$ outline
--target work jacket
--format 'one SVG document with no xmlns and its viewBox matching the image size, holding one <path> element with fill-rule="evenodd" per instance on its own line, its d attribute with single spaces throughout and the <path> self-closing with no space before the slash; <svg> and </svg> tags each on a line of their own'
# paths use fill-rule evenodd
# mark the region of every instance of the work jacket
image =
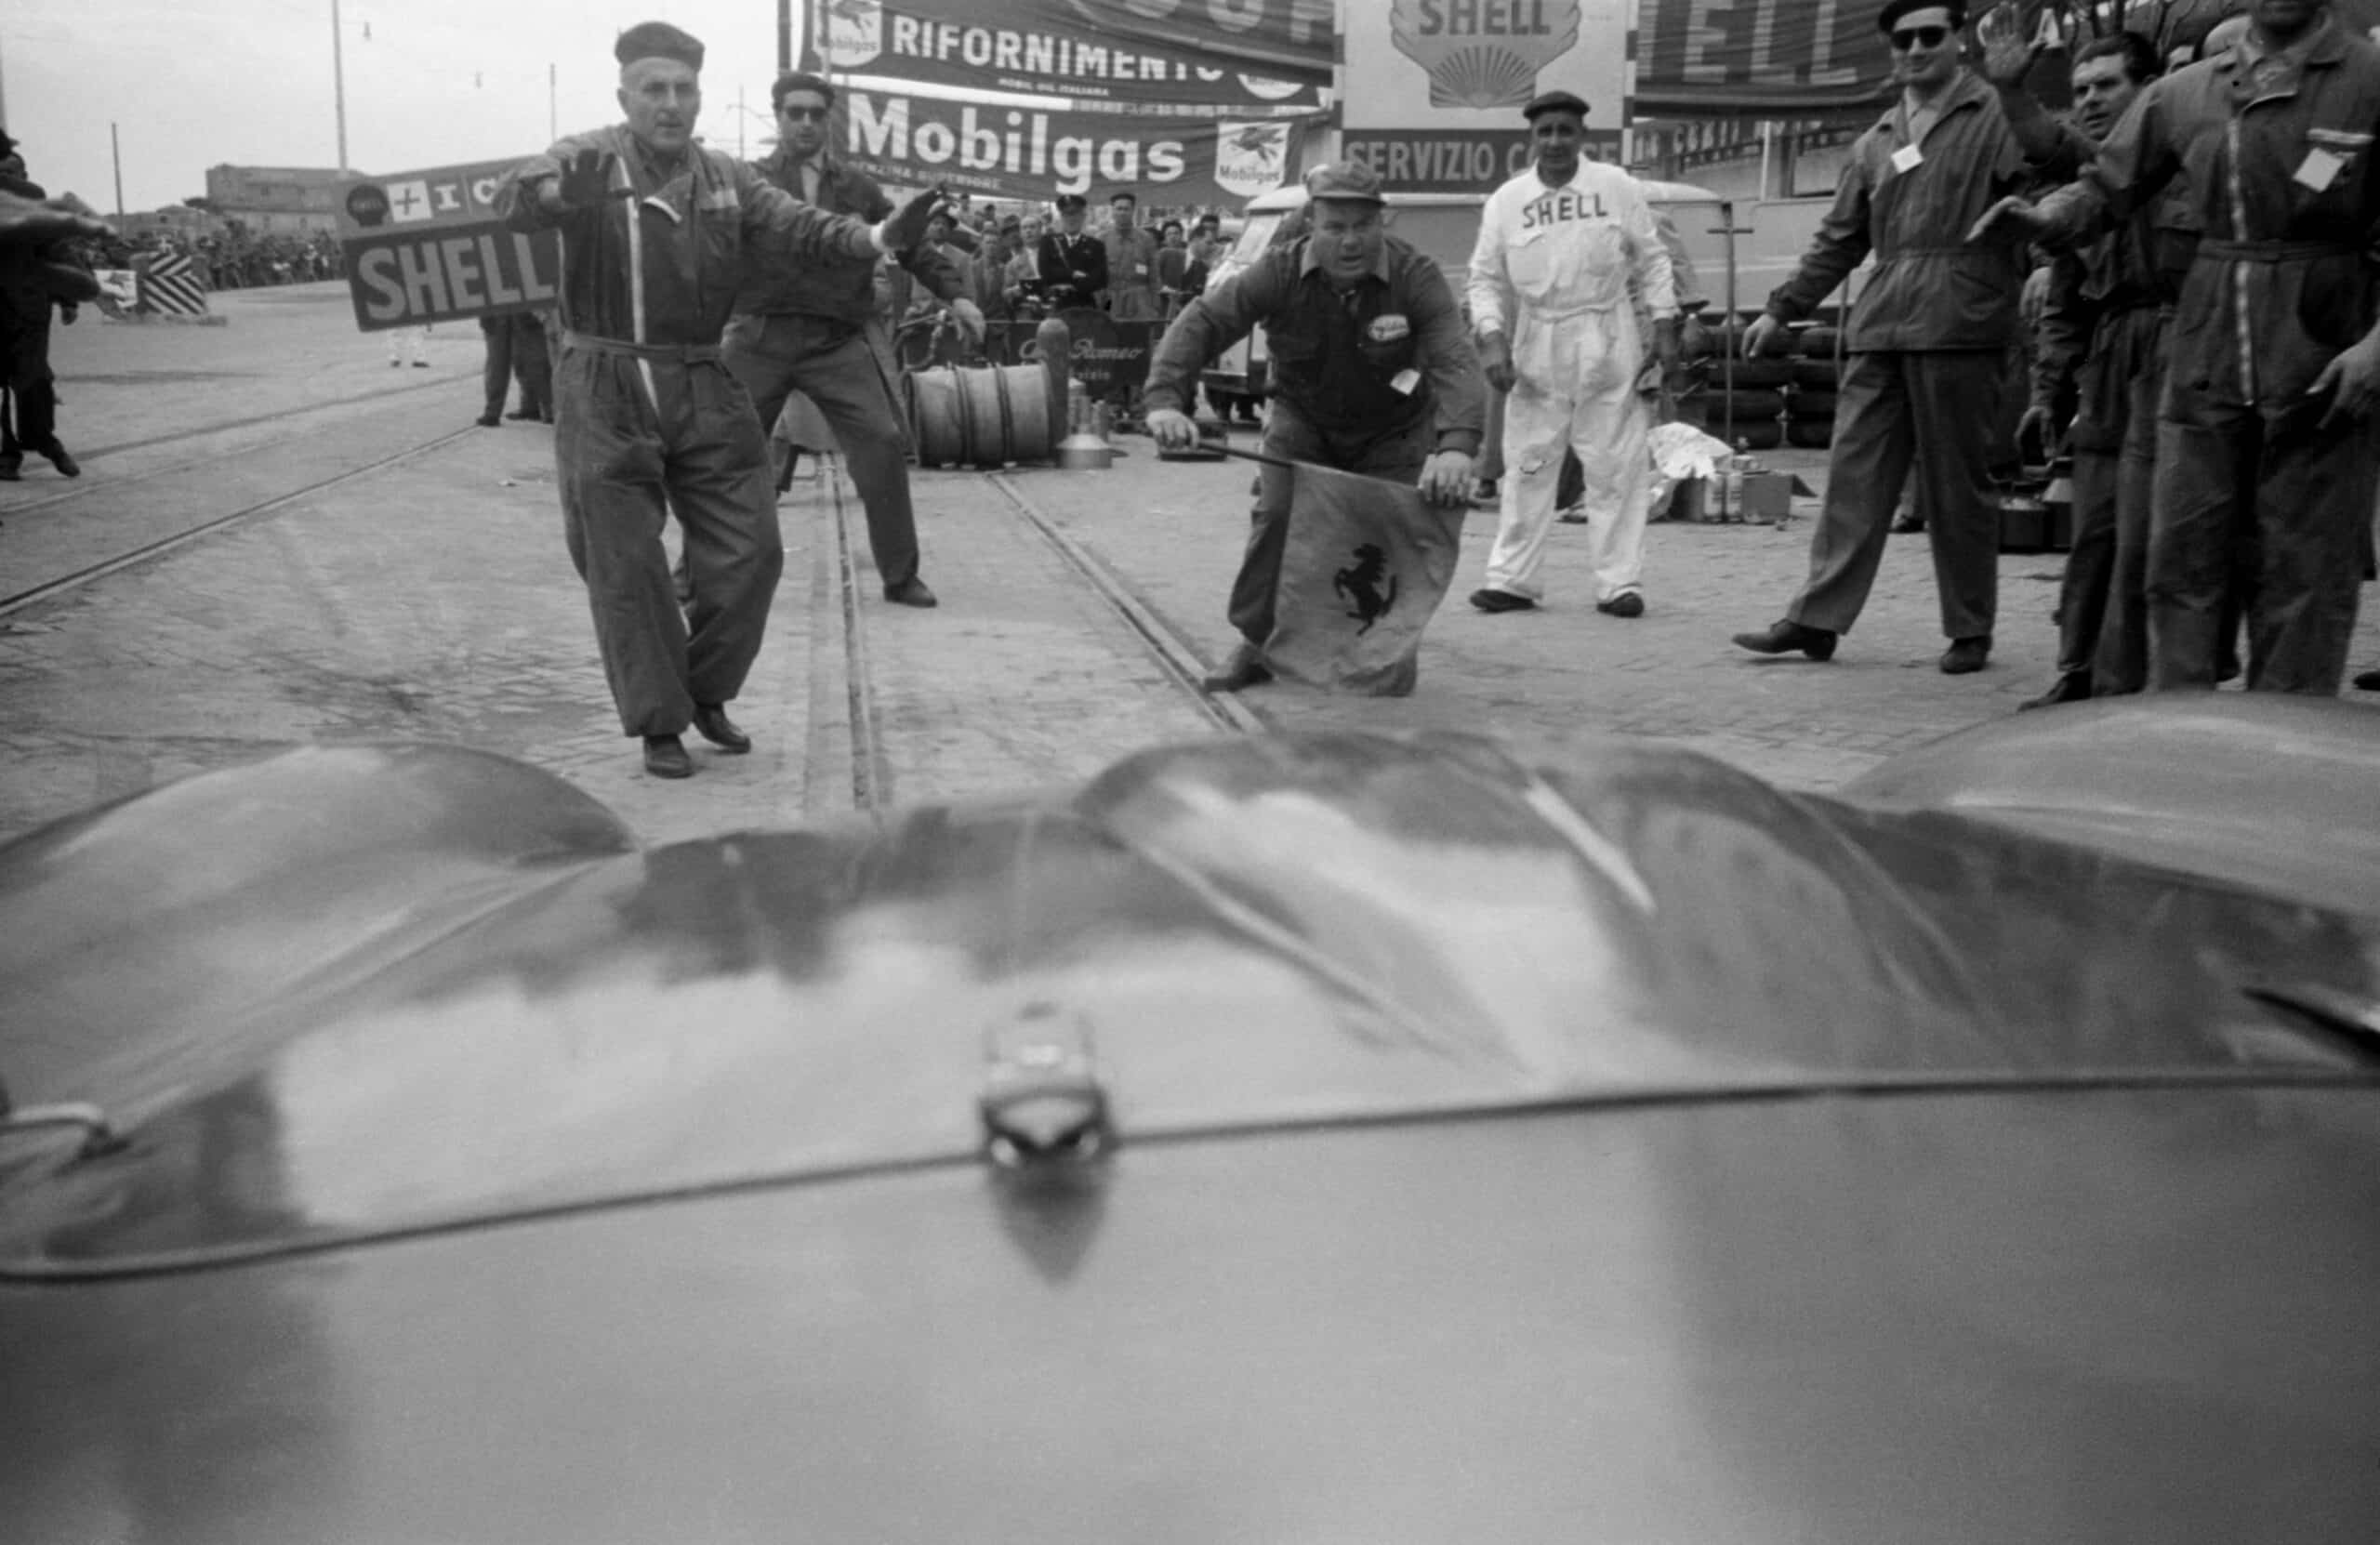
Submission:
<svg viewBox="0 0 2380 1545">
<path fill-rule="evenodd" d="M 761 180 L 751 168 L 722 153 L 694 145 L 672 165 L 659 161 L 621 125 L 566 138 L 500 181 L 496 205 L 508 225 L 519 230 L 559 229 L 562 238 L 563 268 L 560 302 L 563 325 L 573 333 L 641 345 L 716 346 L 749 266 L 816 265 L 839 259 L 872 262 L 878 251 L 870 226 L 813 208 Z M 602 205 L 548 214 L 537 202 L 540 184 L 561 177 L 563 165 L 588 148 L 616 157 L 614 185 L 635 194 L 608 200 Z"/>
<path fill-rule="evenodd" d="M 1395 432 L 1426 416 L 1433 422 L 1435 449 L 1477 454 L 1487 414 L 1483 379 L 1461 312 L 1437 262 L 1400 238 L 1387 236 L 1376 267 L 1347 292 L 1339 291 L 1312 254 L 1310 237 L 1271 248 L 1250 267 L 1188 304 L 1168 329 L 1153 359 L 1144 399 L 1148 406 L 1185 410 L 1204 363 L 1259 325 L 1265 327 L 1270 355 L 1270 390 L 1317 429 L 1338 432 Z"/>
<path fill-rule="evenodd" d="M 2369 333 L 2374 322 L 2373 243 L 2380 234 L 2380 175 L 2373 151 L 2380 122 L 2380 48 L 2326 18 L 2287 79 L 2269 91 L 2254 92 L 2240 49 L 2153 81 L 2110 134 L 2086 176 L 2041 205 L 2060 238 L 2083 240 L 2148 208 L 2175 177 L 2184 177 L 2200 235 L 2169 334 L 2168 415 L 2200 405 L 2268 403 L 2305 394 L 2331 359 Z"/>
<path fill-rule="evenodd" d="M 1844 341 L 1850 351 L 2000 350 L 2008 346 L 2018 331 L 2018 302 L 2029 267 L 2021 240 L 1969 244 L 1967 232 L 1987 210 L 2025 185 L 2028 164 L 1992 87 L 1970 72 L 1951 85 L 1922 142 L 1912 142 L 1904 103 L 1897 103 L 1854 143 L 1832 205 L 1795 273 L 1772 294 L 1766 310 L 1783 322 L 1805 320 L 1865 258 L 1875 257 L 1876 271 L 1859 291 Z"/>
<path fill-rule="evenodd" d="M 855 328 L 866 322 L 875 305 L 875 256 L 800 266 L 759 265 L 748 271 L 733 305 L 736 314 L 797 315 L 845 322 Z M 892 213 L 894 205 L 875 179 L 822 153 L 817 159 L 820 170 L 817 208 L 876 224 Z M 921 244 L 899 259 L 901 266 L 942 301 L 963 294 L 963 281 L 940 251 Z M 800 165 L 781 147 L 751 166 L 763 180 L 798 199 L 804 199 Z"/>
</svg>

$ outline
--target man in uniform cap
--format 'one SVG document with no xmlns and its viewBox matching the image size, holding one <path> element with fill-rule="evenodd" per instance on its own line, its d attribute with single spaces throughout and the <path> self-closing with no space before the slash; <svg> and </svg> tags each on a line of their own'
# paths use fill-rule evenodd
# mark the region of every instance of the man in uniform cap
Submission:
<svg viewBox="0 0 2380 1545">
<path fill-rule="evenodd" d="M 1640 185 L 1624 171 L 1582 157 L 1588 104 L 1569 92 L 1554 90 L 1527 104 L 1535 165 L 1489 195 L 1470 265 L 1469 303 L 1488 382 L 1509 395 L 1505 408 L 1499 531 L 1474 606 L 1489 614 L 1526 610 L 1538 604 L 1543 550 L 1555 513 L 1566 450 L 1575 453 L 1585 474 L 1582 501 L 1598 610 L 1621 618 L 1642 614 L 1642 556 L 1649 497 L 1648 415 L 1637 393 L 1647 344 L 1637 319 L 1639 303 L 1653 321 L 1654 346 L 1665 373 L 1677 363 L 1677 322 L 1672 259 Z"/>
<path fill-rule="evenodd" d="M 1205 363 L 1261 324 L 1270 342 L 1272 405 L 1260 448 L 1266 458 L 1250 533 L 1227 614 L 1241 640 L 1223 667 L 1204 680 L 1210 691 L 1235 691 L 1272 678 L 1263 649 L 1272 634 L 1294 487 L 1289 462 L 1305 462 L 1415 485 L 1435 503 L 1464 502 L 1486 415 L 1475 358 L 1456 300 L 1435 261 L 1385 231 L 1380 179 L 1366 165 L 1343 161 L 1308 173 L 1309 233 L 1270 248 L 1250 267 L 1185 305 L 1154 352 L 1145 395 L 1148 430 L 1162 449 L 1195 448 L 1197 431 L 1185 411 Z"/>
<path fill-rule="evenodd" d="M 497 205 L 514 228 L 561 232 L 562 349 L 555 372 L 556 449 L 566 543 L 588 590 L 599 644 L 624 733 L 643 738 L 645 768 L 659 777 L 685 777 L 694 771 L 680 736 L 690 723 L 723 751 L 745 752 L 751 743 L 726 715 L 758 653 L 783 560 L 765 434 L 748 394 L 721 363 L 720 339 L 739 284 L 751 267 L 868 257 L 915 246 L 938 193 L 927 192 L 877 227 L 813 208 L 767 183 L 738 161 L 693 143 L 703 45 L 668 22 L 646 22 L 621 33 L 615 47 L 626 123 L 563 139 L 503 179 Z M 660 536 L 672 508 L 681 522 L 693 594 L 681 612 Z"/>
<path fill-rule="evenodd" d="M 1038 256 L 1044 294 L 1052 310 L 1095 305 L 1098 293 L 1105 289 L 1109 279 L 1105 244 L 1084 231 L 1089 201 L 1080 193 L 1065 193 L 1054 201 L 1061 228 L 1042 237 Z"/>
</svg>

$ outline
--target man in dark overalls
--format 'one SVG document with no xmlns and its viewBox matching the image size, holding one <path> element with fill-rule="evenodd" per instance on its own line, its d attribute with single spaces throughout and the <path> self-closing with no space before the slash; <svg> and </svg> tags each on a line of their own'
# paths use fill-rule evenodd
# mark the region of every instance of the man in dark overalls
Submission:
<svg viewBox="0 0 2380 1545">
<path fill-rule="evenodd" d="M 504 179 L 497 205 L 514 228 L 561 232 L 564 338 L 555 377 L 557 461 L 568 549 L 588 589 L 601 652 L 624 733 L 643 738 L 648 772 L 681 778 L 694 772 L 680 737 L 689 723 L 723 751 L 748 751 L 751 742 L 725 715 L 756 658 L 784 559 L 764 431 L 748 395 L 721 362 L 720 338 L 748 265 L 863 257 L 915 245 L 935 196 L 922 195 L 877 228 L 801 204 L 730 156 L 693 143 L 703 45 L 670 24 L 650 21 L 623 32 L 615 46 L 626 123 L 564 139 Z M 681 613 L 661 537 L 671 508 L 682 523 L 692 595 Z"/>
</svg>

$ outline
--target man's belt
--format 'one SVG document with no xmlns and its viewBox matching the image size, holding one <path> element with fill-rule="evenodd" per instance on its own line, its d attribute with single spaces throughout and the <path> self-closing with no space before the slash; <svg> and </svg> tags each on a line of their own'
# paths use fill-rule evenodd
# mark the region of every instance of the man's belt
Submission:
<svg viewBox="0 0 2380 1545">
<path fill-rule="evenodd" d="M 562 334 L 563 346 L 641 359 L 687 363 L 717 363 L 722 355 L 718 344 L 685 345 L 641 345 L 629 341 L 568 331 Z"/>
<path fill-rule="evenodd" d="M 2202 238 L 2195 250 L 2199 258 L 2221 261 L 2241 261 L 2274 264 L 2361 255 L 2361 249 L 2346 244 L 2328 242 L 2257 242 L 2222 241 Z"/>
</svg>

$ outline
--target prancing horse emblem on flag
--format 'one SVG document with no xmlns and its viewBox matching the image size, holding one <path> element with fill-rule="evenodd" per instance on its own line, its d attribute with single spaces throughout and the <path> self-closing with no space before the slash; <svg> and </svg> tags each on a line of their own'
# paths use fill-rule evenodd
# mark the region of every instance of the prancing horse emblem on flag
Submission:
<svg viewBox="0 0 2380 1545">
<path fill-rule="evenodd" d="M 1398 586 L 1397 576 L 1387 574 L 1386 555 L 1381 547 L 1368 542 L 1353 549 L 1356 563 L 1338 569 L 1334 574 L 1334 589 L 1341 597 L 1353 602 L 1355 609 L 1344 614 L 1363 624 L 1357 630 L 1358 637 L 1369 631 L 1372 626 L 1391 610 L 1395 602 Z M 1387 579 L 1384 592 L 1381 587 L 1382 579 Z"/>
</svg>

